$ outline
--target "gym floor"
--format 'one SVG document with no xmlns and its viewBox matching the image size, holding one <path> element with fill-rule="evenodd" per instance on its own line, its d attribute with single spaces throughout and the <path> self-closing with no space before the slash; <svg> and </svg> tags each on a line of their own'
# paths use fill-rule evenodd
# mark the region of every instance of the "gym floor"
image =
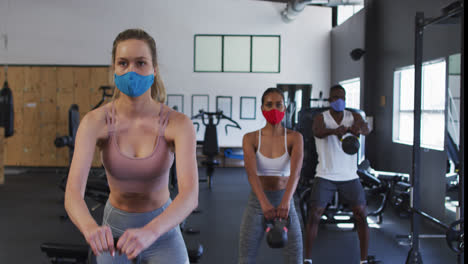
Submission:
<svg viewBox="0 0 468 264">
<path fill-rule="evenodd" d="M 40 249 L 40 245 L 45 242 L 69 243 L 76 244 L 84 243 L 82 236 L 69 220 L 60 220 L 65 212 L 63 208 L 63 192 L 57 187 L 64 171 L 44 170 L 17 171 L 9 169 L 7 174 L 5 184 L 0 186 L 0 263 L 31 263 L 50 264 L 47 258 Z M 240 222 L 250 189 L 245 172 L 243 168 L 219 168 L 215 170 L 213 190 L 209 190 L 204 182 L 200 184 L 199 208 L 202 212 L 189 216 L 186 226 L 201 230 L 201 234 L 184 236 L 189 247 L 199 242 L 204 245 L 204 254 L 198 263 L 212 264 L 225 263 L 236 263 L 238 254 L 238 241 Z M 409 247 L 396 238 L 396 235 L 409 234 L 409 220 L 398 218 L 389 207 L 379 228 L 375 227 L 371 228 L 371 240 L 369 254 L 374 255 L 384 263 L 405 263 Z M 327 225 L 320 229 L 313 256 L 314 264 L 358 263 L 359 255 L 357 234 L 349 229 L 341 229 L 335 226 Z M 456 263 L 456 255 L 448 249 L 444 239 L 427 239 L 421 241 L 421 252 L 425 264 Z M 283 263 L 281 250 L 269 249 L 264 241 L 256 263 Z M 441 230 L 424 227 L 422 233 L 441 234 Z M 102 206 L 93 212 L 96 219 L 101 220 Z M 200 168 L 200 177 L 204 177 L 204 169 Z M 88 201 L 89 207 L 97 204 L 92 201 Z"/>
</svg>

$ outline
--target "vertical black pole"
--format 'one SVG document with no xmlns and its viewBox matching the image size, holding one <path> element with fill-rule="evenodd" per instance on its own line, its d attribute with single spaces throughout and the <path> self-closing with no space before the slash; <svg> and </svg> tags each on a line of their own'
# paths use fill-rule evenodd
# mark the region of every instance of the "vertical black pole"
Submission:
<svg viewBox="0 0 468 264">
<path fill-rule="evenodd" d="M 337 26 L 338 16 L 338 7 L 334 6 L 336 7 L 332 7 L 332 26 L 333 28 Z"/>
<path fill-rule="evenodd" d="M 413 162 L 411 177 L 411 207 L 417 210 L 420 209 L 420 156 L 421 126 L 421 109 L 422 87 L 422 65 L 423 43 L 424 21 L 424 13 L 419 12 L 416 14 L 415 29 L 415 48 L 414 52 L 415 66 L 415 83 L 414 90 L 415 88 L 414 103 L 414 120 L 413 155 L 412 154 Z M 423 263 L 421 255 L 419 251 L 419 238 L 420 216 L 413 211 L 411 219 L 411 239 L 412 247 L 408 254 L 406 264 L 416 264 Z"/>
<path fill-rule="evenodd" d="M 461 68 L 460 75 L 461 79 L 460 92 L 460 136 L 459 148 L 460 152 L 459 183 L 459 194 L 460 218 L 464 218 L 464 8 L 461 13 Z M 458 256 L 458 263 L 464 263 L 464 253 Z M 463 6 L 465 1 L 462 1 Z"/>
</svg>

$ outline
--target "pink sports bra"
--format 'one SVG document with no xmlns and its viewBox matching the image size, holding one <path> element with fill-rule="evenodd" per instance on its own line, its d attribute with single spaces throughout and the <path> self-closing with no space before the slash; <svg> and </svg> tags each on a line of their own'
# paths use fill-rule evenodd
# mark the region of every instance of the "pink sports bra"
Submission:
<svg viewBox="0 0 468 264">
<path fill-rule="evenodd" d="M 168 110 L 163 113 L 164 108 L 161 105 L 161 110 L 158 117 L 159 132 L 157 136 L 156 143 L 153 151 L 148 157 L 130 157 L 121 152 L 117 140 L 118 134 L 116 128 L 116 119 L 114 103 L 112 103 L 112 112 L 110 116 L 107 112 L 106 118 L 109 134 L 109 140 L 102 150 L 101 159 L 107 173 L 115 179 L 121 181 L 129 180 L 146 181 L 151 181 L 161 177 L 168 177 L 169 172 L 174 160 L 174 154 L 170 149 L 164 137 L 164 132 L 169 120 L 169 116 L 172 110 Z"/>
</svg>

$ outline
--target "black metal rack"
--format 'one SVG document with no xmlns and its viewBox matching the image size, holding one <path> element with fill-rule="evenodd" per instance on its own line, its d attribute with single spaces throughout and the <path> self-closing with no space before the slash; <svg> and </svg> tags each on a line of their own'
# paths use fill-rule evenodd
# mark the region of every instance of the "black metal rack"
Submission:
<svg viewBox="0 0 468 264">
<path fill-rule="evenodd" d="M 411 247 L 405 264 L 418 264 L 423 263 L 419 248 L 420 229 L 421 217 L 428 219 L 437 223 L 436 219 L 419 210 L 420 206 L 420 180 L 421 172 L 420 168 L 421 160 L 421 109 L 422 87 L 422 68 L 423 42 L 424 30 L 431 25 L 439 24 L 448 24 L 461 23 L 461 79 L 460 110 L 460 146 L 459 193 L 460 219 L 464 219 L 464 121 L 464 30 L 464 1 L 457 1 L 442 10 L 443 14 L 441 16 L 433 18 L 425 18 L 424 13 L 418 12 L 415 18 L 415 51 L 414 55 L 415 65 L 415 75 L 414 116 L 414 131 L 413 154 L 412 153 L 413 163 L 411 177 L 411 205 L 412 209 L 411 226 Z M 464 263 L 464 254 L 458 254 L 458 263 Z"/>
</svg>

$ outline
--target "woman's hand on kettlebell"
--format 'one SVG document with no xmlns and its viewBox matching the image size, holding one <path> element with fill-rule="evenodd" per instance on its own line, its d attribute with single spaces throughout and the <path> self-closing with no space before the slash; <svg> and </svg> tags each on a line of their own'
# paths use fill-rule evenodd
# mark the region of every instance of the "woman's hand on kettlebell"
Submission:
<svg viewBox="0 0 468 264">
<path fill-rule="evenodd" d="M 128 260 L 135 259 L 141 252 L 149 247 L 153 242 L 157 240 L 158 236 L 155 233 L 148 230 L 144 227 L 140 228 L 127 229 L 124 233 L 119 239 L 117 243 L 117 248 L 120 253 L 127 255 Z"/>
<path fill-rule="evenodd" d="M 84 233 L 85 238 L 87 242 L 90 246 L 94 254 L 98 256 L 104 252 L 108 251 L 111 255 L 115 254 L 114 242 L 111 230 L 109 226 L 95 226 L 97 227 L 91 228 Z"/>
<path fill-rule="evenodd" d="M 268 203 L 262 208 L 264 216 L 267 220 L 272 220 L 272 219 L 276 218 L 277 213 L 277 209 L 274 207 L 269 203 Z"/>
<path fill-rule="evenodd" d="M 289 214 L 289 202 L 281 202 L 277 209 L 276 210 L 276 217 L 282 219 L 287 219 Z"/>
</svg>

